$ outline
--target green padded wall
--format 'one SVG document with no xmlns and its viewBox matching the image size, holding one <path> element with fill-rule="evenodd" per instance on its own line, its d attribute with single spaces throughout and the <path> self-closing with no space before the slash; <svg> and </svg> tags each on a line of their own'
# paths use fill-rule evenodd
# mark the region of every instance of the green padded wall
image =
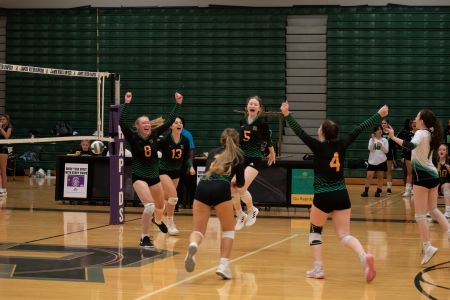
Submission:
<svg viewBox="0 0 450 300">
<path fill-rule="evenodd" d="M 136 117 L 144 113 L 153 118 L 168 113 L 174 104 L 174 91 L 180 91 L 185 97 L 182 114 L 187 120 L 187 127 L 194 135 L 198 153 L 217 146 L 220 132 L 226 127 L 238 127 L 240 115 L 232 111 L 243 109 L 248 96 L 260 95 L 269 110 L 277 110 L 285 94 L 285 14 L 275 14 L 269 9 L 224 7 L 196 8 L 131 8 L 99 9 L 87 8 L 64 10 L 8 10 L 7 33 L 7 63 L 82 70 L 97 70 L 97 56 L 100 70 L 121 74 L 122 92 L 129 90 L 134 92 L 133 111 Z M 96 129 L 96 80 L 37 76 L 11 72 L 7 74 L 7 111 L 11 114 L 16 136 L 25 137 L 30 129 L 36 129 L 46 136 L 58 120 L 66 121 L 83 134 L 90 134 Z M 52 160 L 56 154 L 64 153 L 71 146 L 44 144 L 46 160 Z M 271 120 L 274 137 L 278 135 L 277 120 Z M 110 86 L 109 81 L 105 89 L 110 96 Z M 98 16 L 98 41 L 97 36 L 97 12 Z"/>
<path fill-rule="evenodd" d="M 151 118 L 167 114 L 173 106 L 175 90 L 180 92 L 186 97 L 181 115 L 186 119 L 186 128 L 192 132 L 198 147 L 197 152 L 202 152 L 217 146 L 220 133 L 225 127 L 238 127 L 240 116 L 233 110 L 243 110 L 247 97 L 258 94 L 262 98 L 268 109 L 278 110 L 278 104 L 285 96 L 285 15 L 271 15 L 272 10 L 264 9 L 218 7 L 216 8 L 180 8 L 104 9 L 100 10 L 100 68 L 112 72 L 121 73 L 122 91 L 131 90 L 134 94 L 133 108 L 136 114 L 148 113 Z M 277 120 L 272 120 L 274 136 L 278 136 Z"/>
<path fill-rule="evenodd" d="M 6 62 L 12 64 L 26 65 L 79 70 L 96 70 L 96 17 L 95 10 L 83 8 L 67 10 L 7 10 L 7 45 Z M 33 129 L 39 131 L 39 136 L 51 136 L 50 130 L 55 126 L 58 121 L 66 121 L 82 134 L 92 134 L 96 127 L 96 79 L 45 76 L 12 72 L 6 72 L 6 110 L 10 115 L 14 130 L 13 135 L 18 138 L 28 137 L 29 131 Z M 44 168 L 54 168 L 55 156 L 71 149 L 74 142 L 53 144 L 47 143 L 43 144 L 42 163 L 38 165 Z M 30 149 L 30 145 L 15 145 L 16 151 L 20 154 Z"/>
<path fill-rule="evenodd" d="M 327 116 L 339 122 L 342 132 L 348 132 L 357 123 L 363 120 L 370 114 L 376 112 L 378 107 L 385 103 L 390 106 L 390 120 L 394 125 L 397 133 L 402 129 L 404 118 L 414 117 L 421 108 L 430 108 L 445 121 L 449 118 L 450 78 L 450 9 L 445 7 L 418 7 L 389 6 L 385 7 L 366 7 L 344 8 L 339 12 L 330 13 L 328 20 L 328 79 Z M 348 153 L 348 158 L 368 158 L 367 145 L 370 133 L 362 133 Z"/>
<path fill-rule="evenodd" d="M 393 5 L 384 7 L 339 7 L 335 6 L 276 8 L 213 7 L 201 8 L 190 7 L 168 8 L 85 8 L 65 10 L 7 10 L 7 63 L 88 70 L 99 70 L 121 73 L 122 91 L 132 90 L 135 96 L 134 109 L 135 114 L 147 113 L 152 117 L 166 114 L 172 106 L 174 91 L 181 91 L 185 96 L 183 115 L 198 144 L 198 153 L 217 145 L 217 138 L 222 128 L 229 126 L 236 127 L 239 117 L 233 110 L 242 109 L 246 98 L 254 93 L 261 96 L 269 110 L 277 110 L 285 91 L 285 36 L 286 14 L 328 14 L 328 91 L 327 115 L 341 124 L 342 132 L 348 132 L 355 123 L 360 122 L 384 102 L 391 106 L 391 118 L 397 130 L 401 129 L 404 118 L 412 116 L 422 107 L 432 108 L 442 119 L 448 118 L 447 100 L 449 95 L 449 28 L 450 12 L 448 7 L 414 7 Z M 7 73 L 6 109 L 11 114 L 17 137 L 25 137 L 30 129 L 39 129 L 45 136 L 58 120 L 68 121 L 83 134 L 90 134 L 95 128 L 95 106 L 96 90 L 95 81 L 82 79 L 45 77 L 15 73 Z M 366 158 L 368 133 L 364 133 L 350 149 L 349 158 Z M 68 145 L 46 145 L 47 160 L 67 149 Z M 99 35 L 97 41 L 97 12 L 99 23 Z M 276 135 L 276 120 L 271 123 Z"/>
</svg>

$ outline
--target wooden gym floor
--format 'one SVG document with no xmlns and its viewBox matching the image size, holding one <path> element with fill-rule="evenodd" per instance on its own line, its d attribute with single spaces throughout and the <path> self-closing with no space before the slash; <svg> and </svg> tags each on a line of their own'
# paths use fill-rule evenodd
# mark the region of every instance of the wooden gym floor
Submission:
<svg viewBox="0 0 450 300">
<path fill-rule="evenodd" d="M 401 197 L 401 187 L 394 187 L 393 196 L 359 198 L 362 187 L 355 185 L 349 186 L 353 205 L 351 233 L 360 239 L 364 247 L 374 254 L 376 261 L 377 277 L 372 284 L 365 284 L 362 268 L 355 254 L 339 243 L 329 221 L 323 232 L 325 280 L 306 279 L 304 273 L 313 265 L 308 242 L 308 211 L 304 209 L 273 208 L 269 211 L 262 211 L 255 225 L 237 232 L 231 262 L 234 279 L 226 281 L 221 279 L 214 273 L 218 262 L 220 234 L 217 219 L 211 218 L 206 237 L 197 254 L 197 268 L 192 274 L 184 271 L 184 259 L 191 227 L 190 210 L 182 210 L 174 217 L 181 235 L 172 237 L 153 231 L 156 249 L 144 250 L 139 247 L 141 207 L 126 207 L 126 222 L 122 225 L 109 225 L 108 207 L 104 206 L 62 204 L 54 201 L 54 179 L 41 179 L 17 177 L 15 181 L 8 181 L 8 197 L 0 201 L 0 299 L 261 299 L 450 299 L 450 247 L 447 235 L 442 232 L 438 224 L 430 224 L 433 245 L 439 248 L 438 254 L 425 266 L 421 266 L 420 240 L 413 216 L 412 201 Z"/>
</svg>

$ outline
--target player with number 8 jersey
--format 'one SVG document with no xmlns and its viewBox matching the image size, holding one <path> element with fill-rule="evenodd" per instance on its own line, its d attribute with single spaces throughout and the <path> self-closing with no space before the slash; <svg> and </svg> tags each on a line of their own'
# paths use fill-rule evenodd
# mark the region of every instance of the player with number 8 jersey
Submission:
<svg viewBox="0 0 450 300">
<path fill-rule="evenodd" d="M 282 104 L 280 109 L 287 123 L 300 138 L 314 152 L 314 196 L 310 214 L 310 227 L 309 242 L 314 256 L 314 268 L 306 272 L 306 277 L 318 279 L 324 278 L 322 259 L 322 229 L 329 216 L 333 218 L 333 226 L 343 245 L 348 247 L 358 254 L 361 263 L 364 269 L 364 275 L 367 282 L 371 282 L 375 277 L 374 257 L 365 251 L 358 239 L 350 234 L 350 221 L 351 205 L 343 174 L 344 169 L 345 151 L 362 131 L 380 123 L 382 117 L 388 116 L 388 106 L 384 106 L 375 114 L 359 125 L 354 128 L 352 132 L 343 138 L 338 139 L 338 126 L 330 120 L 325 120 L 318 130 L 318 139 L 314 138 L 307 134 L 290 114 L 287 100 Z"/>
<path fill-rule="evenodd" d="M 140 200 L 144 206 L 144 210 L 142 216 L 142 233 L 140 242 L 140 246 L 145 247 L 152 247 L 153 244 L 148 233 L 150 221 L 156 225 L 163 233 L 167 233 L 168 229 L 162 220 L 164 209 L 164 193 L 159 176 L 159 163 L 157 143 L 157 138 L 172 125 L 183 101 L 183 97 L 180 93 L 175 93 L 176 104 L 169 116 L 162 125 L 152 130 L 152 123 L 148 116 L 143 115 L 137 118 L 134 123 L 135 131 L 133 131 L 127 122 L 129 109 L 130 104 L 132 100 L 132 93 L 128 91 L 125 95 L 125 103 L 120 118 L 119 124 L 124 135 L 130 146 L 132 155 L 132 177 L 133 187 Z"/>
</svg>

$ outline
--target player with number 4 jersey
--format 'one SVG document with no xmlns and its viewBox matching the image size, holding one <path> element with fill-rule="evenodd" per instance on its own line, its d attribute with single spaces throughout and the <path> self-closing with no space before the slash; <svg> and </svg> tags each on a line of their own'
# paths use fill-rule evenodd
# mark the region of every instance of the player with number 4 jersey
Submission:
<svg viewBox="0 0 450 300">
<path fill-rule="evenodd" d="M 344 169 L 345 151 L 362 131 L 380 123 L 382 117 L 386 117 L 388 113 L 388 108 L 385 104 L 378 112 L 356 127 L 352 132 L 342 139 L 338 138 L 339 127 L 333 122 L 329 120 L 324 121 L 318 130 L 318 140 L 307 134 L 289 113 L 289 105 L 287 101 L 282 104 L 280 109 L 287 123 L 302 140 L 314 152 L 314 197 L 310 213 L 310 227 L 309 242 L 312 249 L 314 260 L 314 266 L 312 270 L 306 272 L 306 277 L 319 279 L 324 277 L 322 258 L 322 229 L 329 216 L 332 218 L 335 231 L 343 244 L 357 253 L 364 269 L 365 278 L 368 283 L 372 281 L 376 275 L 373 256 L 365 251 L 358 239 L 350 235 L 350 221 L 351 205 L 344 179 L 343 173 Z"/>
</svg>

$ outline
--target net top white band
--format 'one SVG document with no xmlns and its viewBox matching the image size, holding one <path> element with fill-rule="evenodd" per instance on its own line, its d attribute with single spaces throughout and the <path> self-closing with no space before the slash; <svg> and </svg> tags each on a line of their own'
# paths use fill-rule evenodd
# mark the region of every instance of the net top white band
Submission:
<svg viewBox="0 0 450 300">
<path fill-rule="evenodd" d="M 49 68 L 17 65 L 0 63 L 0 71 L 6 71 L 21 72 L 48 75 L 66 76 L 73 77 L 98 78 L 103 77 L 109 77 L 110 73 L 106 72 L 94 72 L 88 71 L 70 70 Z"/>
<path fill-rule="evenodd" d="M 57 142 L 66 141 L 70 141 L 93 140 L 99 140 L 107 142 L 112 142 L 114 138 L 108 137 L 102 137 L 90 135 L 91 136 L 82 136 L 77 135 L 73 136 L 54 137 L 32 138 L 10 139 L 0 139 L 0 145 L 5 144 L 15 144 L 34 143 Z"/>
</svg>

